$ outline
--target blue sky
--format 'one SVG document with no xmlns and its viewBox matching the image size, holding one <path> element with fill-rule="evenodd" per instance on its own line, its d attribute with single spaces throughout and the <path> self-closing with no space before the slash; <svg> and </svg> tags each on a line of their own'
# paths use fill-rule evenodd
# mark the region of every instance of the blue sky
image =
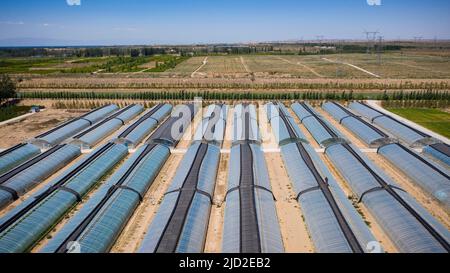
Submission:
<svg viewBox="0 0 450 273">
<path fill-rule="evenodd" d="M 249 42 L 303 39 L 315 39 L 316 35 L 322 35 L 331 39 L 363 39 L 363 30 L 378 30 L 387 39 L 411 39 L 415 36 L 422 36 L 426 38 L 450 39 L 450 1 L 442 0 L 381 0 L 381 6 L 369 6 L 366 0 L 246 0 L 173 0 L 169 1 L 141 0 L 81 0 L 81 6 L 69 6 L 66 0 L 3 0 L 0 16 L 0 45 L 29 44 L 108 44 L 177 44 L 235 42 Z"/>
</svg>

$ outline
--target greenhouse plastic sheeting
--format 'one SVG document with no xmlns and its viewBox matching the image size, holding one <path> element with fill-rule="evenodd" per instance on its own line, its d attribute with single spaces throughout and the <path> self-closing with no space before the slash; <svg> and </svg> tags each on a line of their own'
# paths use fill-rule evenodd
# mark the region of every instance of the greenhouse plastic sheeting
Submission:
<svg viewBox="0 0 450 273">
<path fill-rule="evenodd" d="M 430 145 L 425 147 L 423 151 L 424 153 L 429 155 L 446 165 L 446 167 L 450 167 L 450 153 L 449 155 L 450 150 L 450 146 L 446 144 L 442 143 L 438 143 L 436 144 Z"/>
<path fill-rule="evenodd" d="M 277 139 L 278 143 L 284 143 L 282 142 L 291 139 L 288 131 L 284 122 L 280 117 L 277 108 L 274 104 L 270 103 L 265 105 L 266 113 L 270 122 L 272 129 L 276 139 Z M 301 140 L 306 141 L 306 137 L 304 135 L 300 130 L 298 126 L 292 128 L 295 132 L 297 139 Z M 286 119 L 293 124 L 295 124 L 295 120 L 290 116 L 288 111 L 280 104 L 277 106 L 281 107 L 286 115 Z"/>
<path fill-rule="evenodd" d="M 172 109 L 172 105 L 168 104 L 164 104 L 159 107 L 154 113 L 152 109 L 158 106 L 154 107 L 145 112 L 140 119 L 126 128 L 119 136 L 119 140 L 129 146 L 134 147 L 144 139 L 167 115 L 169 115 Z M 125 133 L 127 135 L 121 135 Z"/>
<path fill-rule="evenodd" d="M 366 206 L 400 252 L 442 252 L 446 250 L 443 247 L 431 234 L 403 205 L 385 190 L 380 190 L 371 192 L 365 194 L 362 201 Z M 392 186 L 397 186 L 384 173 L 377 168 L 362 154 L 352 145 L 349 145 L 350 150 L 353 150 L 374 173 L 373 174 L 345 148 L 347 144 L 337 143 L 327 144 L 325 153 L 344 179 L 350 186 L 354 194 L 359 198 L 368 190 L 373 189 L 380 186 L 374 175 L 378 175 L 383 181 Z M 393 190 L 401 196 L 403 201 L 411 206 L 438 234 L 444 238 L 449 238 L 448 231 L 440 224 L 424 209 L 414 201 L 405 193 L 400 190 Z"/>
<path fill-rule="evenodd" d="M 80 245 L 82 253 L 99 253 L 108 252 L 112 246 L 140 202 L 140 196 L 144 196 L 170 154 L 169 150 L 166 146 L 160 145 L 144 145 L 135 153 L 118 169 L 108 181 L 104 183 L 90 199 L 86 203 L 43 248 L 41 252 L 56 252 L 59 248 L 63 246 L 64 241 L 68 238 L 96 207 L 105 199 L 106 201 L 100 208 L 98 212 L 76 239 Z M 110 190 L 120 181 L 122 181 L 121 188 L 117 188 L 110 196 Z M 149 147 L 147 146 L 154 146 L 151 150 L 137 162 L 142 153 Z M 138 164 L 129 172 L 135 162 Z"/>
<path fill-rule="evenodd" d="M 408 178 L 417 184 L 429 194 L 431 195 L 445 206 L 447 210 L 450 210 L 450 180 L 448 171 L 428 161 L 413 151 L 404 150 L 408 148 L 403 148 L 398 144 L 389 144 L 381 147 L 377 152 L 384 157 L 403 172 Z"/>
<path fill-rule="evenodd" d="M 261 250 L 262 253 L 271 253 L 284 252 L 284 248 L 283 244 L 273 197 L 272 193 L 255 186 L 254 190 L 255 205 Z M 240 198 L 239 189 L 230 192 L 227 196 L 226 201 L 223 238 L 222 251 L 225 253 L 240 253 L 240 212 Z M 259 145 L 255 144 L 249 144 L 253 155 L 253 163 L 254 185 L 262 187 L 268 190 L 271 190 L 270 182 L 263 153 Z M 240 185 L 240 176 L 241 168 L 240 161 L 241 145 L 234 145 L 231 150 L 230 161 L 228 191 Z"/>
<path fill-rule="evenodd" d="M 367 106 L 358 102 L 354 102 L 349 105 L 351 109 L 370 120 L 375 124 L 384 129 L 396 137 L 402 140 L 409 145 L 414 146 L 431 141 L 429 136 L 423 133 L 413 129 L 400 122 L 389 116 L 375 110 L 374 110 Z"/>
<path fill-rule="evenodd" d="M 31 158 L 37 155 L 41 152 L 40 148 L 32 144 L 28 144 L 24 143 L 25 144 L 20 144 L 4 151 L 0 153 L 0 175 L 10 170 Z"/>
<path fill-rule="evenodd" d="M 217 145 L 221 145 L 224 135 L 228 110 L 228 106 L 222 105 L 213 104 L 208 107 L 206 112 L 201 123 L 198 127 L 196 131 L 193 139 L 199 141 L 203 140 L 212 144 L 216 143 Z"/>
<path fill-rule="evenodd" d="M 110 104 L 96 109 L 82 116 L 82 118 L 86 119 L 92 122 L 92 124 L 94 124 L 105 118 L 107 116 L 119 109 L 120 108 L 116 105 L 114 104 Z"/>
<path fill-rule="evenodd" d="M 385 190 L 381 190 L 370 192 L 366 191 L 380 186 L 373 175 L 341 144 L 330 145 L 325 151 L 328 157 L 350 186 L 359 199 L 365 193 L 362 201 L 395 245 L 400 252 L 410 253 L 433 252 L 446 252 L 443 247 L 431 234 L 404 206 Z M 408 196 L 408 194 L 394 187 L 395 192 L 400 195 L 402 199 L 413 207 L 425 221 L 434 227 L 437 232 L 449 242 L 450 238 L 450 234 L 447 229 L 440 224 L 427 212 Z M 372 170 L 391 186 L 398 186 L 393 182 L 381 171 L 376 167 L 362 154 L 355 148 L 350 146 L 364 161 Z"/>
<path fill-rule="evenodd" d="M 40 157 L 44 157 L 27 168 L 23 168 L 28 163 L 26 162 L 0 177 L 0 179 L 6 176 L 10 177 L 4 181 L 1 185 L 15 190 L 19 195 L 22 195 L 35 186 L 40 183 L 73 160 L 81 154 L 80 150 L 78 147 L 71 145 L 63 145 L 53 148 L 53 152 L 49 154 L 44 153 L 35 158 L 31 159 L 29 162 Z M 6 191 L 0 190 L 0 208 L 5 206 L 13 201 L 13 196 Z"/>
<path fill-rule="evenodd" d="M 90 154 L 86 156 L 76 164 L 50 183 L 49 186 L 40 191 L 27 201 L 6 216 L 2 218 L 0 225 L 20 212 L 25 213 L 20 218 L 16 220 L 0 233 L 0 253 L 18 253 L 27 251 L 43 236 L 48 232 L 50 228 L 54 225 L 78 202 L 76 195 L 64 190 L 56 189 L 52 191 L 42 200 L 25 210 L 35 199 L 55 185 L 63 186 L 77 192 L 81 198 L 110 170 L 121 160 L 127 155 L 127 149 L 124 145 L 110 144 L 106 144 Z"/>
<path fill-rule="evenodd" d="M 55 128 L 47 132 L 36 137 L 35 143 L 45 142 L 44 146 L 52 146 L 60 143 L 64 140 L 78 133 L 84 129 L 92 125 L 118 109 L 117 105 L 108 105 L 95 110 L 94 110 L 89 113 L 82 116 L 74 119 Z"/>
<path fill-rule="evenodd" d="M 203 251 L 215 182 L 220 156 L 220 148 L 224 132 L 227 109 L 225 105 L 210 105 L 207 110 L 205 117 L 196 133 L 196 138 L 202 141 L 194 141 L 184 156 L 170 185 L 154 220 L 149 227 L 139 252 L 166 252 L 197 253 Z M 183 213 L 184 205 L 179 203 L 188 200 L 190 202 Z M 169 225 L 178 226 L 171 231 L 167 231 Z M 182 217 L 184 218 L 183 222 L 174 223 Z"/>
<path fill-rule="evenodd" d="M 148 138 L 147 143 L 162 143 L 165 145 L 173 147 L 176 146 L 179 141 L 183 136 L 189 125 L 194 118 L 198 111 L 198 108 L 193 104 L 187 104 L 185 105 L 177 105 L 173 110 L 170 117 Z M 177 131 L 174 126 L 178 127 Z"/>
<path fill-rule="evenodd" d="M 77 140 L 72 143 L 76 144 L 80 142 L 83 147 L 89 148 L 94 146 L 103 139 L 109 135 L 114 132 L 127 122 L 139 114 L 144 108 L 140 105 L 130 105 L 119 112 L 110 117 L 105 120 L 74 137 Z"/>
<path fill-rule="evenodd" d="M 316 251 L 320 253 L 351 253 L 353 251 L 328 201 L 319 188 L 308 192 L 308 190 L 318 186 L 318 182 L 307 164 L 303 159 L 297 147 L 297 143 L 289 143 L 281 146 L 281 154 L 288 173 L 293 185 L 296 195 L 302 193 L 299 197 L 299 202 L 302 208 L 303 215 Z M 341 212 L 357 240 L 363 251 L 368 251 L 367 247 L 370 242 L 377 241 L 371 233 L 360 216 L 339 186 L 327 168 L 310 145 L 305 143 L 299 143 L 306 150 L 314 164 L 313 168 L 319 172 L 321 177 L 327 179 L 328 186 Z M 293 128 L 299 127 L 294 123 L 291 123 Z M 302 138 L 302 134 L 296 136 Z M 287 131 L 283 134 L 289 135 Z M 279 143 L 281 139 L 276 139 Z M 285 108 L 282 112 L 286 113 Z"/>
<path fill-rule="evenodd" d="M 377 146 L 381 144 L 388 136 L 379 130 L 373 128 L 368 124 L 364 121 L 357 118 L 347 113 L 336 105 L 332 103 L 328 102 L 323 104 L 323 109 L 333 116 L 336 120 L 341 122 L 341 124 L 351 131 L 354 134 L 366 144 L 369 146 Z"/>
<path fill-rule="evenodd" d="M 336 138 L 340 138 L 343 142 L 344 137 L 338 132 L 337 132 L 329 125 L 328 121 L 324 120 L 313 108 L 313 107 L 306 103 L 302 105 L 299 103 L 294 103 L 291 107 L 294 112 L 307 129 L 311 134 L 318 144 L 325 148 L 326 143 L 329 143 L 336 140 Z M 332 132 L 328 132 L 321 124 L 321 122 L 325 123 L 329 127 Z M 313 114 L 307 111 L 304 107 L 308 107 Z"/>
<path fill-rule="evenodd" d="M 203 252 L 212 200 L 208 197 L 213 197 L 216 176 L 220 157 L 220 147 L 214 145 L 202 144 L 196 141 L 188 150 L 180 164 L 173 180 L 154 219 L 148 229 L 139 251 L 145 253 L 161 252 L 158 248 L 159 243 L 164 235 L 165 230 L 171 219 L 172 214 L 177 207 L 182 188 L 187 191 L 195 189 L 188 188 L 184 188 L 184 184 L 194 163 L 197 153 L 202 146 L 208 148 L 199 168 L 197 184 L 192 201 L 189 207 L 180 233 L 174 251 L 180 253 L 198 253 Z"/>
<path fill-rule="evenodd" d="M 244 135 L 245 117 L 247 112 L 250 117 L 249 126 L 250 136 L 250 140 L 253 141 L 260 142 L 260 137 L 258 125 L 257 120 L 257 113 L 255 105 L 248 105 L 240 104 L 235 106 L 234 110 L 233 129 L 233 142 L 246 140 L 244 139 Z"/>
</svg>

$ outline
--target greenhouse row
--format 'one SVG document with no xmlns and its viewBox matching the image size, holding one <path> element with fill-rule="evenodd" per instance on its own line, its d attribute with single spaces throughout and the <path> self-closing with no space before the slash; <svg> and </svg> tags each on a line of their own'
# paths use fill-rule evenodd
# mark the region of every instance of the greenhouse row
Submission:
<svg viewBox="0 0 450 273">
<path fill-rule="evenodd" d="M 397 138 L 403 141 L 408 145 L 414 147 L 432 143 L 436 141 L 432 137 L 427 134 L 416 129 L 396 119 L 391 116 L 377 110 L 367 104 L 358 102 L 354 102 L 349 105 L 349 108 L 353 110 L 360 115 L 368 119 L 372 123 L 382 128 Z"/>
<path fill-rule="evenodd" d="M 206 114 L 195 134 L 196 138 L 185 154 L 169 187 L 158 211 L 148 229 L 138 252 L 145 253 L 198 253 L 203 251 L 206 238 L 210 212 L 213 201 L 215 183 L 220 157 L 220 150 L 224 134 L 228 107 L 224 105 L 209 105 Z"/>
<path fill-rule="evenodd" d="M 0 175 L 0 253 L 36 252 L 47 253 L 101 253 L 128 250 L 143 253 L 199 253 L 212 251 L 226 253 L 280 253 L 291 250 L 287 241 L 293 237 L 286 230 L 286 217 L 293 217 L 292 223 L 302 224 L 312 253 L 370 253 L 394 250 L 407 253 L 450 253 L 450 232 L 442 213 L 450 211 L 450 181 L 448 164 L 449 146 L 436 140 L 400 121 L 395 126 L 416 135 L 417 139 L 408 143 L 395 132 L 374 121 L 385 119 L 398 121 L 364 103 L 358 103 L 367 114 L 335 102 L 324 102 L 320 110 L 305 102 L 295 102 L 288 107 L 278 101 L 258 106 L 247 102 L 231 106 L 217 103 L 203 108 L 193 103 L 174 106 L 163 102 L 145 110 L 140 104 L 132 104 L 120 109 L 112 103 L 63 124 L 27 143 L 20 144 L 0 153 L 0 166 L 4 170 Z M 298 207 L 296 215 L 287 215 L 283 210 L 286 205 Z M 419 187 L 432 204 L 422 198 L 408 184 Z M 353 144 L 347 137 L 350 133 L 360 140 Z M 129 245 L 122 242 L 131 236 L 133 241 Z M 438 214 L 431 210 L 435 204 L 440 208 Z"/>
<path fill-rule="evenodd" d="M 73 137 L 72 144 L 78 145 L 82 148 L 89 149 L 97 144 L 107 136 L 116 131 L 121 127 L 141 113 L 143 110 L 143 106 L 134 104 L 133 104 L 124 108 L 110 116 L 102 121 L 87 129 Z"/>
<path fill-rule="evenodd" d="M 39 191 L 0 220 L 0 252 L 23 252 L 28 250 L 41 238 L 66 214 L 73 208 L 75 204 L 81 202 L 88 192 L 100 181 L 102 177 L 112 170 L 128 153 L 128 149 L 126 145 L 109 142 L 96 149 L 93 153 L 87 155 L 57 178 L 50 182 L 48 186 Z M 163 107 L 155 106 L 158 110 L 146 118 L 160 122 L 169 114 Z M 144 132 L 139 136 L 139 129 L 137 133 L 132 130 L 128 133 L 135 134 L 140 138 L 144 138 L 148 134 Z M 138 128 L 132 124 L 127 128 Z M 146 122 L 141 120 L 138 122 Z"/>
<path fill-rule="evenodd" d="M 65 139 L 66 144 L 58 144 L 42 153 L 36 152 L 36 156 L 16 167 L 0 175 L 0 208 L 3 208 L 42 182 L 53 174 L 61 169 L 81 155 L 81 148 L 86 147 L 78 144 L 79 139 L 66 139 L 66 137 L 71 134 L 75 133 L 73 125 L 80 121 L 84 121 L 94 125 L 90 126 L 86 131 L 82 132 L 79 136 L 86 137 L 86 141 L 94 145 L 120 127 L 125 123 L 141 112 L 143 106 L 131 105 L 100 121 L 101 117 L 118 106 L 113 105 L 108 105 L 90 112 L 79 118 L 74 119 L 74 122 L 70 121 L 36 138 L 41 139 L 45 137 L 51 137 L 58 140 L 59 142 Z M 5 162 L 16 157 L 18 153 L 25 151 L 25 149 L 34 149 L 35 145 L 31 144 L 26 144 L 4 156 Z M 112 121 L 119 121 L 120 118 L 120 126 L 110 123 Z"/>
<path fill-rule="evenodd" d="M 382 170 L 377 167 L 363 154 L 353 144 L 337 142 L 335 143 L 329 143 L 326 147 L 325 154 L 344 178 L 350 186 L 353 192 L 357 197 L 369 210 L 398 249 L 402 252 L 410 253 L 413 252 L 448 252 L 450 249 L 450 232 L 419 204 L 406 192 L 395 184 Z M 305 125 L 310 132 L 320 132 Z M 333 130 L 324 128 L 325 131 L 330 132 Z M 298 116 L 299 119 L 303 119 L 303 116 Z M 323 122 L 321 126 L 325 126 Z"/>
<path fill-rule="evenodd" d="M 77 241 L 82 252 L 105 252 L 109 251 L 136 208 L 142 201 L 145 194 L 151 185 L 170 154 L 169 148 L 175 146 L 181 140 L 172 136 L 169 128 L 183 118 L 185 124 L 189 124 L 193 117 L 193 114 L 189 116 L 171 117 L 166 120 L 134 154 L 104 183 L 86 203 L 43 248 L 41 252 L 53 252 L 62 253 L 70 251 L 72 241 Z M 166 144 L 170 142 L 173 146 L 158 143 L 160 135 L 165 137 Z M 164 107 L 159 110 L 164 111 Z"/>
<path fill-rule="evenodd" d="M 81 131 L 96 123 L 118 109 L 117 105 L 107 105 L 94 110 L 80 117 L 71 120 L 53 129 L 34 138 L 27 143 L 23 143 L 15 146 L 0 153 L 0 174 L 2 174 L 13 169 L 22 163 L 41 153 L 41 149 L 47 149 L 52 147 L 71 137 Z"/>
<path fill-rule="evenodd" d="M 230 155 L 229 178 L 225 203 L 224 227 L 222 253 L 267 253 L 284 252 L 284 249 L 275 206 L 275 199 L 272 192 L 267 167 L 261 147 L 261 142 L 255 106 L 243 104 L 235 106 L 233 130 L 233 144 Z"/>
<path fill-rule="evenodd" d="M 408 178 L 419 186 L 434 198 L 443 204 L 449 211 L 450 207 L 450 178 L 448 169 L 443 168 L 412 150 L 399 143 L 392 143 L 393 141 L 389 139 L 388 135 L 384 133 L 379 129 L 364 120 L 359 119 L 359 126 L 346 126 L 349 130 L 368 145 L 374 146 L 378 148 L 378 153 L 385 158 L 404 173 Z M 342 112 L 351 112 L 343 106 L 336 103 L 325 103 L 322 107 L 335 118 L 338 118 Z M 372 140 L 376 139 L 378 143 L 364 141 L 368 139 Z"/>
<path fill-rule="evenodd" d="M 325 165 L 317 155 L 311 146 L 307 143 L 306 138 L 301 132 L 290 114 L 283 104 L 276 104 L 268 103 L 265 108 L 273 129 L 279 132 L 276 136 L 277 141 L 280 145 L 281 153 L 290 178 L 294 187 L 297 199 L 301 206 L 309 232 L 317 252 L 330 253 L 362 253 L 369 250 L 367 246 L 375 239 L 361 217 L 341 189 Z M 309 115 L 309 111 L 303 108 L 304 114 Z"/>
<path fill-rule="evenodd" d="M 367 145 L 370 147 L 377 147 L 381 145 L 390 141 L 389 136 L 381 130 L 374 126 L 366 122 L 361 118 L 357 116 L 341 105 L 335 102 L 327 102 L 322 105 L 323 109 L 327 112 L 337 121 L 352 132 Z"/>
</svg>

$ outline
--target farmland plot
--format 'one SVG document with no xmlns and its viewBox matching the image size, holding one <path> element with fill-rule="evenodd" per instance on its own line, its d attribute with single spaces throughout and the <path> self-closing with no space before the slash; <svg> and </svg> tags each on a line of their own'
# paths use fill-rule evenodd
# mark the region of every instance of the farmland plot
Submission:
<svg viewBox="0 0 450 273">
<path fill-rule="evenodd" d="M 343 64 L 330 62 L 323 59 L 324 58 L 328 58 L 327 54 L 322 56 L 287 56 L 284 58 L 289 58 L 292 62 L 299 63 L 307 67 L 320 75 L 324 78 L 343 78 L 347 79 L 358 78 L 370 78 L 370 76 L 358 70 Z"/>
<path fill-rule="evenodd" d="M 291 56 L 245 56 L 244 58 L 246 63 L 250 70 L 256 73 L 263 73 L 267 75 L 289 76 L 293 76 L 303 78 L 321 78 L 318 74 L 313 72 L 307 67 L 303 65 L 291 60 Z"/>
<path fill-rule="evenodd" d="M 243 73 L 247 73 L 247 72 L 239 56 L 209 56 L 206 64 L 199 72 L 204 73 L 215 73 L 226 74 Z"/>
<path fill-rule="evenodd" d="M 184 74 L 189 74 L 189 75 L 195 71 L 196 69 L 202 65 L 204 58 L 205 57 L 193 57 L 179 64 L 174 68 L 166 71 L 168 72 Z"/>
<path fill-rule="evenodd" d="M 383 54 L 381 58 L 381 63 L 378 62 L 376 55 L 358 54 L 346 54 L 344 55 L 332 55 L 329 59 L 333 60 L 337 59 L 357 66 L 379 75 L 383 78 L 413 79 L 416 78 L 448 78 L 450 75 L 450 58 L 446 57 L 428 56 L 418 56 L 395 54 Z"/>
</svg>

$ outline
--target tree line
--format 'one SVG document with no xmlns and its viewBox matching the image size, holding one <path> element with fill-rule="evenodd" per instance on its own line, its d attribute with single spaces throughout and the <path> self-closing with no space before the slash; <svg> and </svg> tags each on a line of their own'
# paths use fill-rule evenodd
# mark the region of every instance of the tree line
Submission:
<svg viewBox="0 0 450 273">
<path fill-rule="evenodd" d="M 436 91 L 430 90 L 428 91 L 422 91 L 371 93 L 356 93 L 352 91 L 332 92 L 311 91 L 307 92 L 277 92 L 273 93 L 265 92 L 221 92 L 199 91 L 195 92 L 189 91 L 171 92 L 167 91 L 129 92 L 75 92 L 63 91 L 59 92 L 51 91 L 36 91 L 22 92 L 18 94 L 18 98 L 29 99 L 49 99 L 62 100 L 77 99 L 100 100 L 108 99 L 111 100 L 192 100 L 196 97 L 201 97 L 205 100 L 346 100 L 362 100 L 371 99 L 387 101 L 433 101 L 450 102 L 450 93 L 447 91 Z"/>
</svg>

